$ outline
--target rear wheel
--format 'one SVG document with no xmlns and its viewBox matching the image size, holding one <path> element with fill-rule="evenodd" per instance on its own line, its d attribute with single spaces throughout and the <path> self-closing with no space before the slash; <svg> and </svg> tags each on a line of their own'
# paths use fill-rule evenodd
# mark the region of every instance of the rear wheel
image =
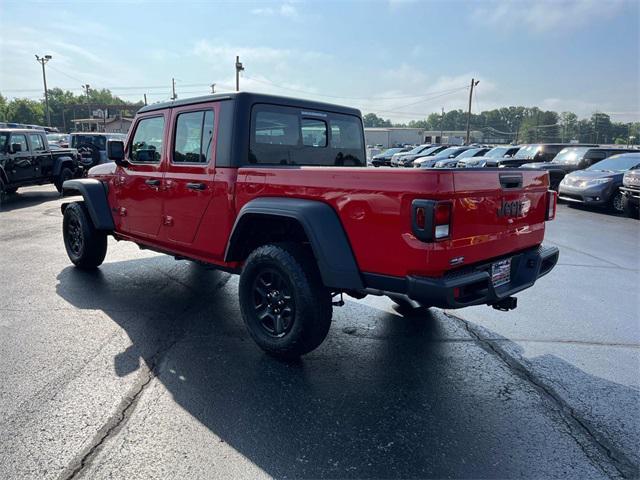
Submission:
<svg viewBox="0 0 640 480">
<path fill-rule="evenodd" d="M 296 244 L 282 243 L 260 246 L 249 255 L 240 277 L 239 290 L 241 312 L 250 335 L 263 350 L 272 355 L 286 359 L 295 358 L 314 350 L 323 342 L 329 330 L 332 316 L 331 292 L 323 285 L 312 254 Z"/>
<path fill-rule="evenodd" d="M 73 175 L 73 174 L 72 170 L 64 166 L 61 170 L 59 175 L 55 178 L 54 182 L 55 186 L 59 193 L 62 193 L 62 190 L 64 181 L 72 179 Z"/>
<path fill-rule="evenodd" d="M 77 267 L 85 269 L 92 269 L 98 267 L 103 261 L 105 257 L 107 248 L 107 236 L 105 232 L 96 230 L 86 209 L 82 202 L 77 202 L 69 204 L 64 212 L 63 225 L 63 235 L 65 247 L 69 258 Z"/>
</svg>

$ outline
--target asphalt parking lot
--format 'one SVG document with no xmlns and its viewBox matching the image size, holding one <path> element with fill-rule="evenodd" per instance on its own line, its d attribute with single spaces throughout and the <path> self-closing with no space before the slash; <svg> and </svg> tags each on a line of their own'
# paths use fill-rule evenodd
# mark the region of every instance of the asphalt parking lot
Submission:
<svg viewBox="0 0 640 480">
<path fill-rule="evenodd" d="M 560 205 L 557 220 L 549 225 L 547 239 L 562 249 L 559 265 L 533 289 L 519 295 L 519 309 L 506 314 L 481 306 L 460 311 L 398 312 L 386 298 L 369 297 L 335 309 L 333 327 L 324 345 L 297 363 L 283 363 L 262 354 L 244 330 L 237 301 L 237 278 L 110 240 L 106 261 L 97 272 L 85 273 L 72 267 L 62 245 L 60 199 L 52 187 L 32 187 L 9 199 L 0 215 L 0 478 L 398 478 L 610 478 L 638 476 L 640 442 L 640 222 Z"/>
</svg>

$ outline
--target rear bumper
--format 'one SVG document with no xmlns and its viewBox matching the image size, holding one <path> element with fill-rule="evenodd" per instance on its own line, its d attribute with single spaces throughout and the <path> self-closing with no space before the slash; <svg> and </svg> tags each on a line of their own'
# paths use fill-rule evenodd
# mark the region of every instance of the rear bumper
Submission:
<svg viewBox="0 0 640 480">
<path fill-rule="evenodd" d="M 541 277 L 550 272 L 556 265 L 559 255 L 559 248 L 541 246 L 511 255 L 494 259 L 489 262 L 463 268 L 438 278 L 411 276 L 405 278 L 385 277 L 379 275 L 365 274 L 365 281 L 368 287 L 406 295 L 410 298 L 425 305 L 453 309 L 476 305 L 492 304 L 530 287 Z M 511 257 L 511 282 L 497 287 L 492 284 L 490 271 L 492 262 Z"/>
</svg>

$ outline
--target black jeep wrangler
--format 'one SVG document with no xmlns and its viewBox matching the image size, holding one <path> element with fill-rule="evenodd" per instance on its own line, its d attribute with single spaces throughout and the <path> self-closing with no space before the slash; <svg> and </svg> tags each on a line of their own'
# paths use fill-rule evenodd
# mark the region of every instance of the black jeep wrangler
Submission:
<svg viewBox="0 0 640 480">
<path fill-rule="evenodd" d="M 0 206 L 6 194 L 15 193 L 20 187 L 53 183 L 60 192 L 64 181 L 79 175 L 82 171 L 79 167 L 79 155 L 76 149 L 67 148 L 51 150 L 48 143 L 45 131 L 29 129 L 8 129 L 2 128 L 0 132 Z"/>
</svg>

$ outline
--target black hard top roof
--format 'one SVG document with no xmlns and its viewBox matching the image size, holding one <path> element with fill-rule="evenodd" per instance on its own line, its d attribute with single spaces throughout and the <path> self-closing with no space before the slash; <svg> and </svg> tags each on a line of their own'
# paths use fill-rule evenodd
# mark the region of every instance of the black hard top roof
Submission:
<svg viewBox="0 0 640 480">
<path fill-rule="evenodd" d="M 313 110 L 327 111 L 360 116 L 360 111 L 354 108 L 310 100 L 281 96 L 248 92 L 239 92 L 235 93 L 223 93 L 159 103 L 146 106 L 140 109 L 137 113 L 143 113 L 181 106 L 224 100 L 234 99 L 246 101 L 251 104 L 258 103 L 267 103 Z"/>
<path fill-rule="evenodd" d="M 41 133 L 46 134 L 46 131 L 44 129 L 40 129 L 18 128 L 0 128 L 0 133 Z"/>
</svg>

